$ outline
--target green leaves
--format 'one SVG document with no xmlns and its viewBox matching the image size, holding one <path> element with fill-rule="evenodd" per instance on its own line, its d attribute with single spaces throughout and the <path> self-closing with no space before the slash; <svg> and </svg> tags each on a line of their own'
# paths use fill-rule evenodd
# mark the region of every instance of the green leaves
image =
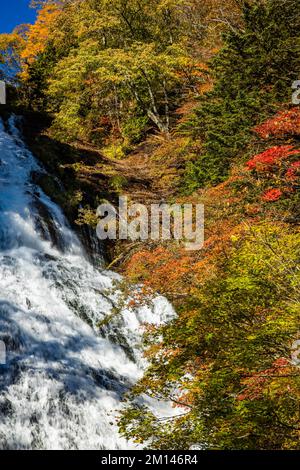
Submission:
<svg viewBox="0 0 300 470">
<path fill-rule="evenodd" d="M 46 97 L 48 111 L 54 114 L 53 130 L 56 136 L 64 140 L 82 139 L 92 141 L 98 144 L 106 142 L 110 130 L 110 140 L 126 141 L 126 145 L 130 146 L 131 135 L 126 128 L 128 120 L 137 118 L 152 125 L 154 129 L 165 133 L 169 133 L 171 115 L 181 99 L 183 88 L 193 86 L 198 77 L 191 78 L 196 63 L 187 52 L 184 43 L 186 32 L 182 25 L 186 23 L 185 13 L 173 1 L 149 0 L 140 2 L 133 0 L 126 2 L 115 0 L 113 2 L 88 0 L 80 2 L 67 2 L 55 17 L 55 24 L 49 29 L 42 22 L 43 30 L 35 56 L 27 71 L 32 87 L 28 90 L 35 90 L 36 95 L 40 94 Z M 104 119 L 108 124 L 109 130 L 102 127 Z M 31 95 L 30 101 L 38 106 L 38 99 L 33 100 Z M 45 68 L 45 59 L 52 65 Z M 39 25 L 34 25 L 35 30 L 40 31 Z M 45 105 L 44 99 L 40 102 Z"/>
<path fill-rule="evenodd" d="M 207 280 L 181 308 L 178 319 L 163 329 L 163 341 L 157 357 L 152 357 L 152 364 L 138 388 L 139 393 L 160 393 L 167 399 L 174 394 L 178 403 L 187 403 L 183 429 L 181 418 L 174 418 L 165 432 L 157 429 L 158 422 L 147 423 L 152 427 L 152 433 L 137 426 L 125 411 L 122 430 L 131 429 L 131 435 L 138 435 L 142 442 L 149 439 L 155 447 L 168 446 L 180 449 L 180 444 L 173 441 L 170 436 L 180 434 L 184 442 L 200 439 L 197 430 L 201 429 L 201 438 L 209 448 L 234 449 L 267 449 L 297 447 L 297 429 L 287 427 L 281 423 L 298 422 L 300 401 L 299 386 L 300 378 L 299 369 L 291 364 L 291 344 L 298 334 L 300 311 L 300 273 L 298 267 L 300 256 L 300 234 L 286 226 L 269 223 L 263 223 L 246 229 L 224 259 L 218 259 L 219 275 Z M 160 359 L 165 352 L 165 361 Z"/>
<path fill-rule="evenodd" d="M 192 180 L 193 187 L 219 183 L 226 178 L 233 163 L 244 154 L 252 135 L 251 128 L 265 117 L 272 113 L 280 101 L 290 101 L 292 83 L 300 73 L 299 53 L 300 47 L 299 26 L 299 15 L 292 16 L 291 11 L 296 8 L 296 1 L 282 2 L 278 0 L 269 0 L 265 2 L 244 3 L 244 27 L 239 30 L 229 32 L 225 37 L 225 44 L 212 62 L 212 70 L 215 80 L 214 90 L 201 102 L 191 123 L 194 129 L 194 135 L 203 140 L 203 151 L 198 157 L 193 169 L 188 169 L 187 181 Z"/>
</svg>

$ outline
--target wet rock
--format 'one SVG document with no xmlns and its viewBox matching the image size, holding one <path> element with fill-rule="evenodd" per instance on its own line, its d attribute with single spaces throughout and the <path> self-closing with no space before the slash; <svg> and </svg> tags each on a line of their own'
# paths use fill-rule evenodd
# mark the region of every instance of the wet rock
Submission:
<svg viewBox="0 0 300 470">
<path fill-rule="evenodd" d="M 8 398 L 2 397 L 0 399 L 0 416 L 4 417 L 11 416 L 13 413 L 13 408 L 12 404 Z"/>
<path fill-rule="evenodd" d="M 38 197 L 35 197 L 33 203 L 35 209 L 37 213 L 36 220 L 35 222 L 37 231 L 40 233 L 44 240 L 49 241 L 58 249 L 63 252 L 65 248 L 64 242 L 63 238 L 59 232 L 58 228 L 56 225 L 52 215 L 49 210 L 41 201 Z"/>
</svg>

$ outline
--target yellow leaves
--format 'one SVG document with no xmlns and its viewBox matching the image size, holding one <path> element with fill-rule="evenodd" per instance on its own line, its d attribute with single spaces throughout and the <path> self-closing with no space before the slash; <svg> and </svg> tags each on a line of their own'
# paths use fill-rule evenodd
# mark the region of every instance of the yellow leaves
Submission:
<svg viewBox="0 0 300 470">
<path fill-rule="evenodd" d="M 3 51 L 13 47 L 14 48 L 20 49 L 24 44 L 24 40 L 20 34 L 16 31 L 15 31 L 11 33 L 6 33 L 0 34 L 0 50 Z"/>
<path fill-rule="evenodd" d="M 74 16 L 75 34 L 79 39 L 98 37 L 102 31 L 103 36 L 111 28 L 117 28 L 120 24 L 120 19 L 118 18 L 109 11 L 109 5 L 103 5 L 100 12 L 93 8 L 87 1 L 69 5 L 70 15 Z"/>
<path fill-rule="evenodd" d="M 4 63 L 9 66 L 7 67 L 11 67 L 16 70 L 19 66 L 19 56 L 20 52 L 24 46 L 25 42 L 20 30 L 19 32 L 17 28 L 15 31 L 9 34 L 0 34 L 0 63 Z"/>
<path fill-rule="evenodd" d="M 249 341 L 255 341 L 257 337 L 257 335 L 251 334 L 253 335 L 248 335 L 246 339 Z"/>
<path fill-rule="evenodd" d="M 161 353 L 161 344 L 152 344 L 152 345 L 148 347 L 144 354 L 144 357 L 147 358 L 152 358 L 156 356 Z"/>
<path fill-rule="evenodd" d="M 235 243 L 239 240 L 240 237 L 236 236 L 237 235 L 233 235 L 231 236 L 231 240 L 234 244 Z"/>
</svg>

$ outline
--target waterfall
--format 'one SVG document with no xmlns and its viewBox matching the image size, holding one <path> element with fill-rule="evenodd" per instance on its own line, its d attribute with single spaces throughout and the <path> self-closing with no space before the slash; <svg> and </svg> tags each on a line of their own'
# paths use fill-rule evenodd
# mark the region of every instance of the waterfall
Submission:
<svg viewBox="0 0 300 470">
<path fill-rule="evenodd" d="M 139 347 L 141 322 L 151 322 L 157 324 L 168 321 L 174 316 L 174 310 L 162 296 L 155 299 L 152 307 L 141 307 L 136 312 L 124 310 L 113 324 L 100 331 L 99 322 L 109 314 L 117 297 L 117 292 L 107 295 L 107 289 L 114 289 L 114 281 L 118 278 L 116 274 L 95 268 L 89 261 L 77 236 L 72 230 L 59 207 L 35 184 L 32 174 L 44 171 L 34 157 L 25 146 L 16 125 L 16 118 L 10 117 L 7 130 L 0 122 L 0 339 L 6 348 L 6 363 L 0 366 L 0 449 L 123 449 L 134 448 L 133 444 L 126 441 L 118 433 L 116 418 L 124 392 L 141 377 L 145 364 Z"/>
</svg>

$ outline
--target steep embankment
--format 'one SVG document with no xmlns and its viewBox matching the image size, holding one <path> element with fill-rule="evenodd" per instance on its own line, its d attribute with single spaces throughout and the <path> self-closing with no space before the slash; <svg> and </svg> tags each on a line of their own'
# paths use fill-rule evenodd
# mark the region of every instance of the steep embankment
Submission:
<svg viewBox="0 0 300 470">
<path fill-rule="evenodd" d="M 185 152 L 189 143 L 188 139 L 172 137 L 167 135 L 150 136 L 143 142 L 137 145 L 132 152 L 122 159 L 107 158 L 100 149 L 90 144 L 85 144 L 78 142 L 71 144 L 62 143 L 54 139 L 49 131 L 49 117 L 36 113 L 23 112 L 22 129 L 27 143 L 31 150 L 43 164 L 50 174 L 38 175 L 38 182 L 49 196 L 53 198 L 62 208 L 74 227 L 85 236 L 90 229 L 94 230 L 96 222 L 95 211 L 99 203 L 105 199 L 117 205 L 119 195 L 127 196 L 130 201 L 147 205 L 154 203 L 166 202 L 174 198 L 180 189 L 181 179 L 185 164 Z M 123 249 L 127 252 L 126 243 L 112 242 L 108 241 L 105 245 L 107 250 L 106 257 L 108 262 L 118 258 Z"/>
</svg>

